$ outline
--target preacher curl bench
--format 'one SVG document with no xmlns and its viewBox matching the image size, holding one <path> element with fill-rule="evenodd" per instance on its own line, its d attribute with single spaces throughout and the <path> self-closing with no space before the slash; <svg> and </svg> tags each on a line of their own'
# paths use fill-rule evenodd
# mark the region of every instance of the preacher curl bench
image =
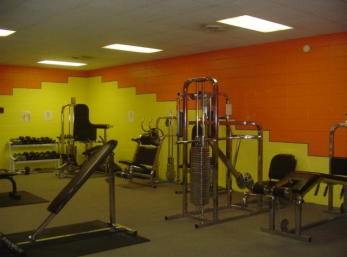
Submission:
<svg viewBox="0 0 347 257">
<path fill-rule="evenodd" d="M 117 141 L 111 140 L 105 144 L 87 161 L 59 194 L 55 198 L 47 208 L 50 213 L 46 219 L 33 234 L 29 236 L 28 241 L 15 243 L 0 231 L 0 241 L 6 245 L 10 250 L 21 256 L 25 256 L 25 252 L 21 246 L 29 244 L 44 244 L 50 242 L 58 242 L 55 240 L 60 240 L 63 238 L 67 238 L 68 240 L 72 240 L 90 235 L 95 236 L 111 232 L 124 232 L 133 235 L 137 235 L 136 231 L 124 227 L 115 223 L 115 191 L 113 151 L 117 145 Z M 88 231 L 81 231 L 75 234 L 61 235 L 50 238 L 43 238 L 39 239 L 37 238 L 53 219 L 63 208 L 99 166 L 99 165 L 108 158 L 108 162 L 109 176 L 108 180 L 109 186 L 110 220 L 107 228 Z"/>
</svg>

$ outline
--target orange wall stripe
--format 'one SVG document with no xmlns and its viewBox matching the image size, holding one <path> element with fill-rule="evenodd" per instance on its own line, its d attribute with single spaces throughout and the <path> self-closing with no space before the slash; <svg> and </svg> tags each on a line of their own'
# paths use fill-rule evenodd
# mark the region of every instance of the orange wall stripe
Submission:
<svg viewBox="0 0 347 257">
<path fill-rule="evenodd" d="M 86 77 L 88 72 L 82 71 L 76 71 L 57 69 L 53 69 L 39 68 L 19 66 L 14 66 L 0 65 L 0 94 L 5 95 L 13 95 L 13 88 L 30 88 L 37 89 L 41 88 L 41 83 L 44 82 L 67 82 L 69 76 L 80 77 Z"/>
</svg>

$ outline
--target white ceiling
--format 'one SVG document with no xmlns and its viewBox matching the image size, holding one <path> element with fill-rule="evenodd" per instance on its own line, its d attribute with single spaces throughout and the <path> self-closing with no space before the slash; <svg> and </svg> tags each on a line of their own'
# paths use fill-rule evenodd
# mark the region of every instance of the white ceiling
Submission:
<svg viewBox="0 0 347 257">
<path fill-rule="evenodd" d="M 0 37 L 0 64 L 47 67 L 36 62 L 47 59 L 53 60 L 85 62 L 89 65 L 70 69 L 83 70 L 88 70 L 186 55 L 223 49 L 328 34 L 347 31 L 347 0 L 0 0 L 0 28 L 18 31 L 7 37 Z M 206 29 L 205 25 L 216 24 L 218 20 L 247 14 L 293 27 L 295 29 L 270 33 L 262 33 L 220 24 L 222 27 L 220 31 L 214 32 Z M 163 49 L 162 52 L 151 54 L 134 53 L 110 50 L 101 47 L 114 43 L 127 44 Z"/>
</svg>

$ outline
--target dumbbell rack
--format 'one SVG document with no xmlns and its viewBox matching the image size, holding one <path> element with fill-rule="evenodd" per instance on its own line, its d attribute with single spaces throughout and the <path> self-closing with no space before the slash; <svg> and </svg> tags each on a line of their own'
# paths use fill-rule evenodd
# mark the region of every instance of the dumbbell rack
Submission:
<svg viewBox="0 0 347 257">
<path fill-rule="evenodd" d="M 10 142 L 8 142 L 9 167 L 8 165 L 10 171 L 15 171 L 16 169 L 16 164 L 22 164 L 45 163 L 49 162 L 54 164 L 54 168 L 58 168 L 60 164 L 60 158 L 58 159 L 48 159 L 30 160 L 20 161 L 13 157 L 14 151 L 26 149 L 37 149 L 48 148 L 57 151 L 58 145 L 57 147 L 57 143 L 45 144 L 29 144 L 15 145 Z"/>
</svg>

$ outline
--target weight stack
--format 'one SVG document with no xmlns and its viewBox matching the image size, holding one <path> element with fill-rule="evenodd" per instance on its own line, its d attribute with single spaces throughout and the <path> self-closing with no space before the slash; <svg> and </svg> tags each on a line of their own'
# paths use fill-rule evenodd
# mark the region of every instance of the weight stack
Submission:
<svg viewBox="0 0 347 257">
<path fill-rule="evenodd" d="M 211 177 L 210 176 L 210 164 L 209 147 L 191 147 L 191 158 L 190 181 L 190 199 L 193 204 L 197 206 L 204 206 L 209 203 L 209 190 Z"/>
<path fill-rule="evenodd" d="M 174 179 L 174 161 L 173 157 L 168 157 L 167 169 L 166 174 L 166 179 L 169 181 L 173 181 Z"/>
</svg>

